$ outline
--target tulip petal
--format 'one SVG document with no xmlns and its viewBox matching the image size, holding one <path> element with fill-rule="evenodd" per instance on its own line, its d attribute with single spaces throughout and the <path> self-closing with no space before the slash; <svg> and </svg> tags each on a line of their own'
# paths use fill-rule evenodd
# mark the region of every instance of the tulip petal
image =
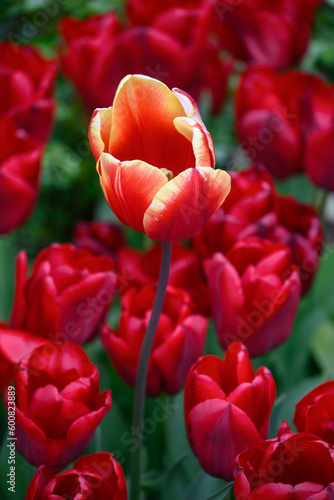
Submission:
<svg viewBox="0 0 334 500">
<path fill-rule="evenodd" d="M 96 162 L 100 156 L 104 151 L 108 151 L 110 134 L 112 126 L 112 122 L 113 114 L 112 107 L 107 108 L 99 108 L 95 110 L 91 118 L 89 126 L 88 135 L 90 146 L 92 150 Z"/>
<path fill-rule="evenodd" d="M 100 158 L 97 167 L 100 177 L 101 186 L 105 196 L 112 210 L 121 222 L 139 231 L 144 231 L 143 222 L 144 214 L 154 198 L 157 192 L 168 182 L 166 177 L 161 170 L 140 160 L 132 161 L 120 162 L 109 154 L 103 153 Z"/>
<path fill-rule="evenodd" d="M 108 152 L 121 161 L 140 160 L 156 167 L 171 170 L 175 177 L 180 171 L 195 165 L 195 161 L 191 143 L 178 133 L 173 124 L 174 118 L 185 116 L 184 109 L 175 95 L 169 90 L 167 86 L 158 80 L 140 75 L 129 75 L 122 80 L 116 93 L 113 105 L 113 123 L 109 143 Z"/>
<path fill-rule="evenodd" d="M 220 207 L 230 190 L 230 176 L 222 170 L 214 170 L 209 167 L 197 167 L 182 172 L 163 187 L 154 197 L 144 216 L 144 228 L 148 237 L 160 241 L 174 241 L 186 239 L 198 231 L 206 220 Z"/>
</svg>

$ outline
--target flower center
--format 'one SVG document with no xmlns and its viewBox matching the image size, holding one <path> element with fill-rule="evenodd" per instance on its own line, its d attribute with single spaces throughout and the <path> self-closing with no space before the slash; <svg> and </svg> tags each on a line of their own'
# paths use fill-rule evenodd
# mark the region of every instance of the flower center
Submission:
<svg viewBox="0 0 334 500">
<path fill-rule="evenodd" d="M 172 180 L 173 179 L 173 175 L 172 171 L 169 170 L 165 168 L 160 168 L 160 169 L 165 176 L 166 176 L 168 181 Z"/>
</svg>

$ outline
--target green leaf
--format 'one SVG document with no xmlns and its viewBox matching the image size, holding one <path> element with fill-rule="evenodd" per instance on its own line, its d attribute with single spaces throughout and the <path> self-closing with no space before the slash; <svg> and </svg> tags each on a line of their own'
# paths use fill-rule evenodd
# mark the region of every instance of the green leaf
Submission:
<svg viewBox="0 0 334 500">
<path fill-rule="evenodd" d="M 330 378 L 334 378 L 334 366 L 333 362 L 334 354 L 334 323 L 326 321 L 321 324 L 315 336 L 311 345 L 311 350 L 315 359 L 319 366 Z"/>
<path fill-rule="evenodd" d="M 208 500 L 224 500 L 226 496 L 230 491 L 233 486 L 234 482 L 232 481 L 226 485 L 219 491 L 215 494 L 207 499 Z"/>
</svg>

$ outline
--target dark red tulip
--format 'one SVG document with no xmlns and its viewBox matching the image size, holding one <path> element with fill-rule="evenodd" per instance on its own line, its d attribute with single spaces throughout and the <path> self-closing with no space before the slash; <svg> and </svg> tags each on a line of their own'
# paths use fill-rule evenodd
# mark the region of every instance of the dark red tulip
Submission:
<svg viewBox="0 0 334 500">
<path fill-rule="evenodd" d="M 230 172 L 231 178 L 231 191 L 223 205 L 202 227 L 199 232 L 194 235 L 192 241 L 199 256 L 203 259 L 211 256 L 216 252 L 226 253 L 236 241 L 240 241 L 250 236 L 255 236 L 289 246 L 292 253 L 292 261 L 298 267 L 302 285 L 302 291 L 304 295 L 309 289 L 319 265 L 320 255 L 323 248 L 323 229 L 319 218 L 313 207 L 299 202 L 292 197 L 279 195 L 276 191 L 272 177 L 264 167 L 255 166 L 239 172 Z"/>
<path fill-rule="evenodd" d="M 249 238 L 234 245 L 225 256 L 221 253 L 217 253 L 203 263 L 211 292 L 212 300 L 212 314 L 220 343 L 224 349 L 235 340 L 242 341 L 247 347 L 251 356 L 260 356 L 285 342 L 291 333 L 301 293 L 301 285 L 298 270 L 291 260 L 291 251 L 284 245 L 254 238 Z"/>
<path fill-rule="evenodd" d="M 163 311 L 160 317 L 150 358 L 146 392 L 149 397 L 156 397 L 162 392 L 172 395 L 180 391 L 184 384 L 189 368 L 203 353 L 208 321 L 204 316 L 194 314 L 190 297 L 184 290 L 168 287 Z M 151 314 L 156 290 L 156 286 L 147 286 L 139 289 L 132 288 L 123 295 L 121 302 L 121 315 L 118 330 L 113 330 L 105 326 L 102 332 L 102 343 L 120 377 L 130 386 L 134 388 L 138 362 L 143 340 Z"/>
<path fill-rule="evenodd" d="M 127 492 L 126 483 L 123 470 L 120 464 L 114 459 L 112 454 L 104 452 L 100 452 L 80 457 L 74 464 L 72 468 L 65 471 L 55 476 L 45 465 L 39 467 L 29 485 L 25 496 L 25 500 L 49 500 L 57 498 L 82 498 L 93 500 L 102 500 L 106 499 L 115 500 L 127 500 Z"/>
<path fill-rule="evenodd" d="M 304 433 L 288 433 L 272 439 L 256 444 L 239 454 L 235 459 L 234 468 L 235 479 L 234 488 L 234 496 L 236 500 L 260 500 L 264 499 L 281 500 L 332 500 L 334 493 L 334 459 L 333 449 L 325 442 L 310 434 Z"/>
<path fill-rule="evenodd" d="M 17 129 L 15 124 L 13 118 L 7 115 L 2 115 L 0 118 L 0 140 L 2 145 L 0 155 L 0 235 L 4 235 L 15 229 L 27 219 L 32 211 L 37 199 L 40 169 L 40 163 L 42 150 L 40 145 L 37 144 L 21 130 Z"/>
<path fill-rule="evenodd" d="M 242 76 L 237 93 L 236 105 L 237 129 L 241 145 L 250 158 L 254 161 L 261 163 L 277 178 L 283 178 L 305 170 L 313 182 L 329 190 L 334 190 L 334 182 L 331 173 L 331 160 L 333 149 L 333 140 L 334 93 L 333 86 L 329 85 L 316 75 L 295 71 L 279 74 L 267 67 L 261 66 L 254 66 L 246 70 Z"/>
<path fill-rule="evenodd" d="M 269 0 L 214 0 L 212 14 L 213 28 L 223 44 L 235 57 L 247 62 L 266 64 L 278 69 L 282 69 L 299 61 L 306 51 L 316 6 L 322 1 L 320 0 L 279 0 L 274 4 Z"/>
<path fill-rule="evenodd" d="M 334 446 L 334 382 L 333 380 L 324 383 L 315 388 L 300 400 L 296 407 L 293 423 L 300 432 L 307 432 L 315 435 Z"/>
<path fill-rule="evenodd" d="M 118 281 L 116 275 L 113 271 L 114 265 L 112 258 L 98 257 L 83 249 L 77 249 L 73 246 L 68 244 L 54 244 L 39 253 L 34 263 L 31 276 L 27 275 L 28 271 L 27 254 L 23 251 L 19 253 L 17 259 L 15 297 L 9 323 L 9 328 L 22 329 L 46 337 L 50 340 L 69 340 L 80 345 L 90 340 L 98 333 L 109 306 L 117 289 Z"/>
<path fill-rule="evenodd" d="M 36 348 L 31 354 L 20 361 L 14 378 L 16 405 L 16 448 L 31 464 L 37 467 L 44 464 L 51 470 L 55 472 L 60 470 L 81 454 L 87 446 L 100 422 L 110 409 L 111 405 L 111 390 L 99 393 L 99 375 L 96 366 L 92 364 L 83 348 L 70 342 L 58 343 L 52 342 Z"/>
<path fill-rule="evenodd" d="M 224 360 L 212 355 L 203 356 L 190 370 L 186 382 L 184 397 L 185 421 L 189 442 L 203 469 L 211 475 L 230 481 L 233 477 L 232 466 L 234 457 L 244 449 L 261 441 L 267 437 L 269 419 L 276 395 L 276 388 L 274 380 L 269 370 L 262 366 L 255 374 L 246 347 L 240 343 L 234 342 L 226 351 Z"/>
<path fill-rule="evenodd" d="M 27 45 L 19 46 L 11 42 L 0 42 L 0 84 L 1 94 L 7 98 L 1 100 L 0 109 L 0 115 L 6 115 L 12 118 L 17 129 L 34 140 L 38 144 L 42 145 L 48 140 L 51 130 L 54 106 L 53 93 L 53 85 L 56 74 L 56 66 L 54 61 L 46 61 L 37 50 Z"/>
<path fill-rule="evenodd" d="M 76 224 L 73 238 L 75 246 L 86 249 L 96 255 L 115 258 L 117 252 L 124 244 L 124 236 L 120 226 L 110 222 L 104 221 L 95 221 L 87 222 L 81 221 Z"/>
<path fill-rule="evenodd" d="M 174 242 L 172 245 L 172 251 L 171 264 L 168 284 L 176 288 L 183 288 L 190 296 L 193 302 L 195 312 L 199 314 L 208 315 L 210 312 L 210 296 L 208 287 L 204 279 L 200 264 L 193 250 L 186 247 L 180 243 Z M 121 287 L 125 290 L 133 286 L 141 286 L 149 284 L 155 284 L 158 282 L 161 256 L 161 245 L 158 244 L 153 246 L 146 252 L 141 252 L 125 246 L 118 252 L 117 269 Z"/>
</svg>

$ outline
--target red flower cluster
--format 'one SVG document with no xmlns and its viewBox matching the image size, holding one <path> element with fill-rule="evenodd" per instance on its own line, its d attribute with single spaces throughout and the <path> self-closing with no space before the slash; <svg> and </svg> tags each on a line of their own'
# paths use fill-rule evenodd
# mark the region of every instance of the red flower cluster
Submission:
<svg viewBox="0 0 334 500">
<path fill-rule="evenodd" d="M 36 201 L 42 149 L 50 134 L 54 104 L 52 97 L 52 89 L 55 76 L 55 64 L 44 60 L 35 49 L 28 46 L 18 47 L 11 43 L 1 42 L 0 47 L 0 92 L 3 97 L 0 107 L 0 140 L 1 144 L 0 163 L 0 234 L 6 234 L 14 229 L 24 222 L 29 215 Z"/>
<path fill-rule="evenodd" d="M 254 373 L 247 350 L 242 344 L 235 342 L 227 349 L 224 360 L 212 355 L 203 356 L 190 370 L 186 382 L 184 397 L 185 420 L 189 442 L 202 467 L 209 474 L 229 480 L 233 479 L 232 466 L 234 457 L 244 449 L 261 441 L 267 437 L 269 419 L 276 395 L 276 386 L 270 371 L 266 368 L 262 367 Z"/>
<path fill-rule="evenodd" d="M 208 320 L 203 316 L 194 314 L 190 297 L 184 290 L 168 286 L 167 293 L 162 313 L 160 317 L 150 358 L 146 391 L 148 396 L 156 398 L 162 391 L 172 395 L 177 393 L 184 385 L 188 370 L 203 352 Z M 121 303 L 121 315 L 118 330 L 113 330 L 105 326 L 102 335 L 102 342 L 109 355 L 116 370 L 123 380 L 134 388 L 136 378 L 137 368 L 141 347 L 150 317 L 156 290 L 155 286 L 144 286 L 139 289 L 133 288 L 124 293 Z"/>
<path fill-rule="evenodd" d="M 242 146 L 252 160 L 262 163 L 276 178 L 282 178 L 300 172 L 305 171 L 314 183 L 329 190 L 334 190 L 334 182 L 332 172 L 332 160 L 334 152 L 334 127 L 333 123 L 334 111 L 334 91 L 333 86 L 326 83 L 317 76 L 295 71 L 282 74 L 276 73 L 268 67 L 257 66 L 249 68 L 243 73 L 237 94 L 236 104 L 237 130 Z"/>
<path fill-rule="evenodd" d="M 84 451 L 92 437 L 95 430 L 111 407 L 111 390 L 99 394 L 99 376 L 96 366 L 91 363 L 86 353 L 81 347 L 69 342 L 61 343 L 52 342 L 38 347 L 29 355 L 20 361 L 14 379 L 16 390 L 16 448 L 29 462 L 37 467 L 44 464 L 52 471 L 59 471 Z"/>
<path fill-rule="evenodd" d="M 125 478 L 121 466 L 117 463 L 112 454 L 102 452 L 81 457 L 75 462 L 72 468 L 54 476 L 46 466 L 41 466 L 36 472 L 34 477 L 29 485 L 25 496 L 25 500 L 42 500 L 48 498 L 86 498 L 92 500 L 100 500 L 104 499 L 123 500 L 127 500 L 127 491 Z"/>
<path fill-rule="evenodd" d="M 90 340 L 97 334 L 118 286 L 117 275 L 113 272 L 114 264 L 111 258 L 98 257 L 83 249 L 75 249 L 72 245 L 64 244 L 55 244 L 43 250 L 37 257 L 34 263 L 31 276 L 27 277 L 28 268 L 26 252 L 21 251 L 17 257 L 16 286 L 14 302 L 9 323 L 9 328 L 25 330 L 52 340 L 70 340 L 77 344 L 82 344 Z"/>
<path fill-rule="evenodd" d="M 214 112 L 218 112 L 224 102 L 226 83 L 233 66 L 231 61 L 221 57 L 219 43 L 210 39 L 208 32 L 210 1 L 205 1 L 192 5 L 182 6 L 162 4 L 158 7 L 143 5 L 145 12 L 141 12 L 141 7 L 133 2 L 129 7 L 130 26 L 123 27 L 114 13 L 91 17 L 83 21 L 69 18 L 63 19 L 60 26 L 61 33 L 67 45 L 67 49 L 62 56 L 62 66 L 65 73 L 75 84 L 87 107 L 92 111 L 96 108 L 109 106 L 114 97 L 119 81 L 128 74 L 146 74 L 162 81 L 171 88 L 177 86 L 190 93 L 194 99 L 198 99 L 203 91 L 209 91 L 212 97 L 212 107 Z"/>
<path fill-rule="evenodd" d="M 312 206 L 300 203 L 291 197 L 279 195 L 276 190 L 273 180 L 270 175 L 263 167 L 255 166 L 240 172 L 230 172 L 231 180 L 231 192 L 221 208 L 203 225 L 201 230 L 191 239 L 199 256 L 203 259 L 211 256 L 216 252 L 226 253 L 236 242 L 241 241 L 248 237 L 255 236 L 275 242 L 285 244 L 290 248 L 293 262 L 298 268 L 302 284 L 303 293 L 308 292 L 319 264 L 319 259 L 323 244 L 323 230 L 320 220 Z"/>
</svg>

